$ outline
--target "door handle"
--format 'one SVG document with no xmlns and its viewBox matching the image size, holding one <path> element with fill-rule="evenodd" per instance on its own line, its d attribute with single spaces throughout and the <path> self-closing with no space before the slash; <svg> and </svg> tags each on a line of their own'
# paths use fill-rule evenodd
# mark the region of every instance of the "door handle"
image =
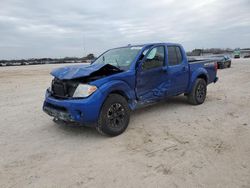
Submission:
<svg viewBox="0 0 250 188">
<path fill-rule="evenodd" d="M 167 66 L 163 66 L 162 69 L 164 72 L 167 72 L 168 67 Z"/>
<path fill-rule="evenodd" d="M 185 71 L 187 70 L 186 67 L 183 67 L 182 70 Z"/>
</svg>

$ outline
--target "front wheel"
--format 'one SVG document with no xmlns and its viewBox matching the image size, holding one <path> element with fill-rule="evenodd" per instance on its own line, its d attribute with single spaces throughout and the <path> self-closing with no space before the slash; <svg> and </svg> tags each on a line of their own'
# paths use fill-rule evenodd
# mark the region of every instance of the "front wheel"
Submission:
<svg viewBox="0 0 250 188">
<path fill-rule="evenodd" d="M 130 115 L 130 110 L 126 99 L 120 95 L 116 94 L 110 94 L 104 103 L 99 117 L 98 124 L 96 128 L 99 133 L 111 136 L 116 136 L 124 132 L 126 129 L 129 123 Z"/>
<path fill-rule="evenodd" d="M 195 83 L 192 89 L 191 93 L 188 94 L 188 101 L 190 104 L 197 105 L 201 104 L 205 101 L 206 97 L 207 87 L 206 81 L 204 79 L 198 78 L 195 82 Z"/>
</svg>

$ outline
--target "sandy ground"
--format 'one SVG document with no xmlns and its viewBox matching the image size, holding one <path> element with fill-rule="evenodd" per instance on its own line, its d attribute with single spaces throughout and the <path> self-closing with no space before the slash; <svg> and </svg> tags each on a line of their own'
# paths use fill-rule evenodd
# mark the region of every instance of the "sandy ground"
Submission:
<svg viewBox="0 0 250 188">
<path fill-rule="evenodd" d="M 45 89 L 50 85 L 51 77 L 49 73 L 51 69 L 62 65 L 45 65 L 14 67 L 0 67 L 0 187 L 134 187 L 209 187 L 213 188 L 220 187 L 234 188 L 241 187 L 250 187 L 250 60 L 234 60 L 231 69 L 219 70 L 218 74 L 220 78 L 218 83 L 209 85 L 207 99 L 203 105 L 197 106 L 188 105 L 184 96 L 179 96 L 156 105 L 139 110 L 133 113 L 130 124 L 126 132 L 118 137 L 110 138 L 100 135 L 93 129 L 82 127 L 55 124 L 52 119 L 41 111 Z"/>
</svg>

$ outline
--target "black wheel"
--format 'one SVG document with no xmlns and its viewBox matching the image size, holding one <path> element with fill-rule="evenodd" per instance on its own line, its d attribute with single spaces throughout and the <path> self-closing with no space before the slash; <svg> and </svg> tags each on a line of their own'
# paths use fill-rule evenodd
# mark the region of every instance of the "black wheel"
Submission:
<svg viewBox="0 0 250 188">
<path fill-rule="evenodd" d="M 228 63 L 228 68 L 232 67 L 231 66 L 231 62 Z"/>
<path fill-rule="evenodd" d="M 130 110 L 126 99 L 120 95 L 116 94 L 110 94 L 104 103 L 99 117 L 98 124 L 96 128 L 99 133 L 111 136 L 116 136 L 124 132 L 126 129 L 129 123 L 130 115 Z"/>
<path fill-rule="evenodd" d="M 197 105 L 201 104 L 205 101 L 206 97 L 207 87 L 206 81 L 204 79 L 198 78 L 195 82 L 195 83 L 192 89 L 191 93 L 188 94 L 188 100 L 190 104 Z"/>
</svg>

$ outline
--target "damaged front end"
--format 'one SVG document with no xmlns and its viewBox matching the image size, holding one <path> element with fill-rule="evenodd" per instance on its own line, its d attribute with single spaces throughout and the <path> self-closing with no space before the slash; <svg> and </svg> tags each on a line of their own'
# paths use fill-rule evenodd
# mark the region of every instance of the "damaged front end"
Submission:
<svg viewBox="0 0 250 188">
<path fill-rule="evenodd" d="M 79 85 L 83 85 L 88 86 L 88 83 L 123 71 L 116 67 L 109 64 L 99 64 L 97 65 L 92 65 L 85 67 L 74 66 L 61 68 L 56 70 L 51 73 L 55 77 L 52 82 L 51 87 L 49 91 L 52 96 L 56 98 L 66 99 L 73 98 L 81 98 L 78 96 L 79 97 L 74 96 L 75 93 Z M 92 89 L 93 91 L 93 88 L 89 88 Z"/>
<path fill-rule="evenodd" d="M 68 66 L 56 69 L 51 72 L 51 75 L 61 80 L 71 80 L 80 78 L 84 78 L 84 80 L 88 81 L 92 81 L 100 78 L 101 77 L 109 76 L 109 75 L 117 73 L 122 72 L 122 70 L 110 64 L 93 64 L 86 66 L 82 65 Z"/>
<path fill-rule="evenodd" d="M 90 125 L 91 126 L 95 123 L 101 108 L 102 101 L 104 101 L 104 97 L 101 91 L 94 85 L 93 81 L 118 73 L 123 72 L 118 68 L 108 64 L 104 65 L 100 65 L 80 66 L 73 66 L 60 68 L 55 70 L 50 73 L 55 77 L 52 81 L 51 87 L 47 90 L 45 100 L 43 107 L 43 111 L 56 119 L 61 120 L 68 122 L 73 122 Z"/>
</svg>

